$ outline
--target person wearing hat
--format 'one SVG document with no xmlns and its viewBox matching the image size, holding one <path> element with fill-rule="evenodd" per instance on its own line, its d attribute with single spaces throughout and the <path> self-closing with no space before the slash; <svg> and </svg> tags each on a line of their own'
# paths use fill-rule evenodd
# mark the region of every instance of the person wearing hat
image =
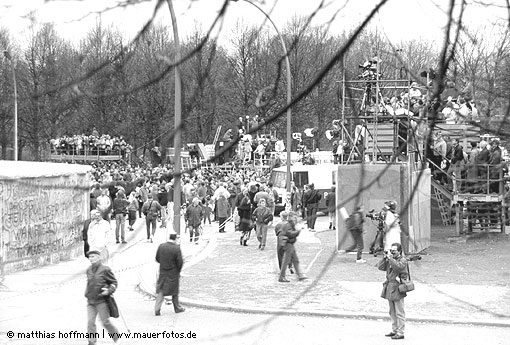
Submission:
<svg viewBox="0 0 510 345">
<path fill-rule="evenodd" d="M 87 330 L 88 334 L 96 334 L 97 330 L 96 325 L 96 319 L 98 314 L 104 327 L 108 332 L 111 338 L 117 343 L 119 331 L 110 320 L 110 314 L 106 300 L 108 296 L 114 293 L 117 288 L 118 284 L 117 280 L 111 269 L 107 266 L 102 264 L 101 251 L 93 249 L 87 253 L 91 266 L 86 270 L 87 282 L 85 293 L 87 300 Z M 93 337 L 88 339 L 88 344 L 96 344 L 97 339 Z M 101 218 L 100 213 L 98 218 Z"/>
<path fill-rule="evenodd" d="M 108 239 L 108 235 L 110 231 L 110 225 L 107 221 L 103 219 L 101 211 L 97 210 L 92 210 L 90 213 L 91 220 L 89 224 L 86 232 L 87 240 L 89 247 L 89 251 L 92 250 L 99 252 L 104 263 L 108 262 L 109 255 L 107 247 Z"/>
<path fill-rule="evenodd" d="M 195 197 L 192 201 L 191 205 L 187 207 L 184 218 L 189 229 L 190 233 L 190 242 L 193 242 L 193 235 L 195 235 L 194 240 L 195 244 L 198 244 L 198 240 L 200 235 L 200 229 L 201 223 L 204 218 L 204 212 L 202 206 L 200 205 L 200 201 L 198 197 Z"/>
<path fill-rule="evenodd" d="M 393 200 L 385 202 L 383 209 L 385 212 L 385 227 L 384 250 L 389 251 L 393 243 L 401 243 L 401 236 L 400 219 L 398 214 L 396 211 L 397 206 L 397 202 Z"/>
<path fill-rule="evenodd" d="M 176 242 L 177 238 L 177 234 L 171 229 L 170 231 L 169 240 L 165 243 L 160 244 L 157 250 L 155 259 L 159 264 L 159 274 L 156 286 L 156 292 L 157 294 L 154 309 L 155 315 L 157 316 L 161 315 L 161 307 L 164 300 L 164 296 L 172 296 L 172 305 L 173 303 L 175 313 L 180 313 L 186 310 L 179 304 L 179 290 L 180 274 L 183 264 L 182 253 L 180 247 Z"/>
<path fill-rule="evenodd" d="M 308 279 L 301 271 L 298 257 L 294 245 L 301 230 L 295 228 L 298 219 L 296 213 L 290 211 L 287 215 L 287 221 L 280 227 L 278 227 L 277 234 L 279 244 L 283 249 L 283 256 L 280 269 L 280 273 L 278 281 L 284 283 L 291 282 L 286 277 L 286 272 L 287 268 L 291 263 L 294 268 L 299 280 Z"/>
<path fill-rule="evenodd" d="M 418 83 L 417 82 L 413 82 L 410 87 L 409 94 L 410 99 L 414 99 L 416 100 L 421 98 L 422 96 L 422 94 L 418 87 Z"/>
</svg>

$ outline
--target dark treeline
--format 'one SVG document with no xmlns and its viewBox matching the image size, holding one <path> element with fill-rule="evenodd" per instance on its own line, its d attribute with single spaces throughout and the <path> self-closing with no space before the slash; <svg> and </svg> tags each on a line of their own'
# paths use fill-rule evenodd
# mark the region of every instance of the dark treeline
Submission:
<svg viewBox="0 0 510 345">
<path fill-rule="evenodd" d="M 8 30 L 0 29 L 0 47 L 11 52 L 12 59 L 2 58 L 0 62 L 0 133 L 1 159 L 12 158 L 13 118 L 14 111 L 12 65 L 15 60 L 18 101 L 20 159 L 42 160 L 50 139 L 66 135 L 89 134 L 95 126 L 100 133 L 124 137 L 134 148 L 171 147 L 174 118 L 174 78 L 168 65 L 173 59 L 174 50 L 171 27 L 155 24 L 134 44 L 129 43 L 118 30 L 98 23 L 76 46 L 62 39 L 51 24 L 46 24 L 32 34 L 25 48 L 15 46 Z M 286 103 L 286 73 L 280 41 L 269 28 L 239 26 L 230 35 L 229 47 L 224 47 L 211 40 L 182 64 L 183 114 L 185 121 L 184 142 L 212 142 L 217 126 L 222 125 L 222 134 L 229 128 L 234 128 L 239 116 L 266 118 L 278 112 Z M 510 85 L 510 38 L 507 29 L 494 26 L 475 32 L 464 31 L 455 52 L 455 58 L 446 76 L 459 89 L 470 89 L 483 119 L 507 113 Z M 365 31 L 359 36 L 344 62 L 346 79 L 358 79 L 359 67 L 365 60 L 378 56 L 383 79 L 411 79 L 425 86 L 425 78 L 420 77 L 421 72 L 436 66 L 441 43 L 415 41 L 393 44 L 377 33 Z M 306 18 L 294 18 L 281 31 L 289 48 L 293 94 L 304 88 L 349 36 L 349 31 L 332 36 L 325 27 L 308 26 Z M 330 129 L 332 121 L 341 117 L 341 94 L 342 66 L 339 62 L 304 100 L 292 108 L 292 132 L 302 132 L 305 128 L 316 127 L 319 134 L 318 147 L 329 150 L 330 144 L 324 135 L 325 130 Z M 205 33 L 198 29 L 182 41 L 183 55 L 195 49 L 204 38 Z M 270 124 L 268 130 L 277 130 L 279 138 L 285 137 L 285 117 Z M 105 67 L 90 73 L 103 63 Z"/>
</svg>

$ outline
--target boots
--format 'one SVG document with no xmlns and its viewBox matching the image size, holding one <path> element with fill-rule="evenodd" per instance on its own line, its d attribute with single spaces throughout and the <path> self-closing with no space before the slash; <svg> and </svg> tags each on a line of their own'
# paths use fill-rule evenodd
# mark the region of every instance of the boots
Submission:
<svg viewBox="0 0 510 345">
<path fill-rule="evenodd" d="M 330 221 L 329 226 L 330 231 L 332 228 L 332 224 Z"/>
</svg>

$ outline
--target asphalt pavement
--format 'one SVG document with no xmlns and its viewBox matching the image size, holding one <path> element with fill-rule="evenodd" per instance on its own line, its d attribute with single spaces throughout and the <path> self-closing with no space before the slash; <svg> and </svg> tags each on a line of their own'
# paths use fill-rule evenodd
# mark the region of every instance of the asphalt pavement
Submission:
<svg viewBox="0 0 510 345">
<path fill-rule="evenodd" d="M 266 250 L 260 251 L 254 232 L 247 247 L 239 246 L 239 233 L 234 232 L 234 223 L 229 223 L 224 234 L 217 231 L 218 224 L 205 225 L 203 234 L 198 244 L 190 243 L 188 233 L 182 233 L 181 243 L 185 264 L 182 274 L 180 298 L 182 305 L 215 310 L 222 310 L 262 314 L 323 316 L 346 318 L 388 320 L 387 301 L 379 297 L 385 275 L 374 267 L 378 259 L 365 253 L 366 264 L 356 264 L 354 254 L 340 254 L 335 251 L 335 232 L 327 229 L 328 222 L 326 217 L 318 217 L 316 232 L 303 230 L 299 236 L 296 248 L 302 268 L 310 279 L 300 281 L 293 275 L 289 274 L 290 283 L 279 283 L 276 255 L 276 239 L 273 226 L 269 229 Z M 457 324 L 468 324 L 509 327 L 510 290 L 506 287 L 485 285 L 462 285 L 445 282 L 441 284 L 426 283 L 426 277 L 420 277 L 420 266 L 412 262 L 411 269 L 414 273 L 416 288 L 406 299 L 406 316 L 409 321 Z M 114 244 L 113 233 L 109 247 L 111 255 L 109 263 L 118 276 L 138 274 L 139 290 L 147 295 L 154 295 L 158 267 L 154 259 L 157 246 L 166 239 L 166 229 L 158 229 L 153 244 L 145 241 L 144 220 L 138 220 L 135 231 L 127 233 L 128 244 Z M 89 263 L 83 256 L 73 260 L 3 276 L 0 287 L 1 299 L 18 298 L 44 290 L 48 291 L 57 285 L 80 283 L 80 290 L 85 281 L 84 272 Z M 24 311 L 4 305 L 1 311 L 11 318 L 21 315 Z M 162 313 L 173 313 L 172 308 L 163 308 Z"/>
<path fill-rule="evenodd" d="M 378 271 L 375 266 L 380 259 L 364 253 L 367 263 L 359 264 L 355 262 L 355 253 L 338 253 L 335 249 L 336 236 L 335 231 L 329 230 L 327 217 L 319 217 L 316 226 L 317 232 L 303 230 L 298 238 L 296 248 L 302 269 L 310 279 L 300 281 L 289 273 L 290 283 L 278 283 L 279 272 L 276 255 L 276 238 L 273 227 L 269 228 L 266 250 L 258 250 L 258 242 L 253 232 L 247 247 L 239 245 L 239 233 L 234 232 L 233 222 L 228 224 L 226 233 L 217 233 L 217 222 L 205 229 L 207 244 L 182 272 L 181 283 L 181 302 L 185 305 L 204 308 L 252 313 L 297 314 L 302 315 L 378 319 L 388 319 L 388 304 L 380 295 L 385 272 Z M 417 289 L 407 295 L 406 301 L 406 316 L 409 321 L 460 324 L 474 324 L 510 327 L 510 291 L 507 287 L 484 285 L 460 285 L 445 281 L 443 285 L 426 283 L 426 277 L 420 277 L 420 265 L 427 265 L 426 260 L 410 263 Z M 154 271 L 144 270 L 141 276 L 140 288 L 148 294 L 154 295 L 155 287 Z"/>
</svg>

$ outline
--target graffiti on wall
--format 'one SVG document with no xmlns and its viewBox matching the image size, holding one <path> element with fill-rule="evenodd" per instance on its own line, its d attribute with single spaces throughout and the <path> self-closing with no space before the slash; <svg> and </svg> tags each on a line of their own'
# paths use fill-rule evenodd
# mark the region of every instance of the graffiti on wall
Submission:
<svg viewBox="0 0 510 345">
<path fill-rule="evenodd" d="M 85 175 L 72 175 L 66 176 L 49 177 L 34 179 L 0 180 L 0 201 L 2 246 L 1 251 L 3 262 L 14 262 L 39 255 L 43 255 L 55 253 L 81 241 L 81 227 L 84 221 L 88 207 L 87 190 L 83 187 L 87 186 Z"/>
</svg>

